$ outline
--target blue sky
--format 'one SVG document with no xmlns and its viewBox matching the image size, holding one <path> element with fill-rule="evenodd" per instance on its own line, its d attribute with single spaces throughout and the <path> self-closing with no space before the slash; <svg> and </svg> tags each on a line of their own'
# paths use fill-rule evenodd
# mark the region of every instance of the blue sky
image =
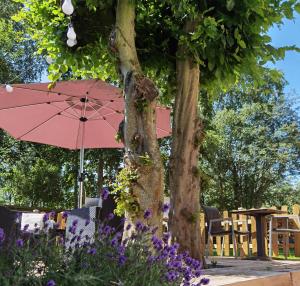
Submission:
<svg viewBox="0 0 300 286">
<path fill-rule="evenodd" d="M 300 107 L 300 53 L 289 51 L 286 55 L 285 59 L 276 63 L 274 66 L 284 72 L 285 77 L 289 84 L 286 89 L 286 91 L 289 95 L 290 92 L 290 98 L 292 98 L 294 106 Z M 274 27 L 270 30 L 269 34 L 272 38 L 272 44 L 276 47 L 287 45 L 295 45 L 300 47 L 300 16 L 298 13 L 295 20 L 291 21 L 285 20 L 283 25 L 279 30 L 278 27 Z"/>
</svg>

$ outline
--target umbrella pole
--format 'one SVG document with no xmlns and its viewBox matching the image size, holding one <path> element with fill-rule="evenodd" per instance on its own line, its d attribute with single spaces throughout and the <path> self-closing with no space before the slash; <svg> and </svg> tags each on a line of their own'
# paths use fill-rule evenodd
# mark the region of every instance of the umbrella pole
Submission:
<svg viewBox="0 0 300 286">
<path fill-rule="evenodd" d="M 83 204 L 83 198 L 84 192 L 83 188 L 84 174 L 84 150 L 83 146 L 80 150 L 80 166 L 79 183 L 79 189 L 78 204 L 78 208 L 82 208 Z"/>
</svg>

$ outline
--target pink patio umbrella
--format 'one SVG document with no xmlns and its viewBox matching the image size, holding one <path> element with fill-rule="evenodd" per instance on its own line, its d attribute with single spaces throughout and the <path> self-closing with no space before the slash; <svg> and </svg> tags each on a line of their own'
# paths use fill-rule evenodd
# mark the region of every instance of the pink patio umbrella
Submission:
<svg viewBox="0 0 300 286">
<path fill-rule="evenodd" d="M 116 141 L 115 139 L 120 123 L 124 118 L 124 101 L 121 90 L 100 80 L 77 80 L 75 81 L 66 81 L 58 82 L 53 89 L 48 90 L 48 83 L 16 84 L 13 85 L 13 90 L 4 87 L 0 88 L 0 128 L 5 130 L 16 139 L 46 144 L 71 149 L 80 149 L 80 184 L 79 207 L 82 207 L 83 187 L 83 173 L 84 149 L 89 148 L 122 148 L 123 144 Z M 159 139 L 170 135 L 170 110 L 158 106 L 156 110 L 157 118 L 157 135 Z"/>
</svg>

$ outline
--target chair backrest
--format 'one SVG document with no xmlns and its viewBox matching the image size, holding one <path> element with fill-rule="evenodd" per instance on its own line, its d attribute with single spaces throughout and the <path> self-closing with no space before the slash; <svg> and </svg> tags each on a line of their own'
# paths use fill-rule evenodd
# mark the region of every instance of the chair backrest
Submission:
<svg viewBox="0 0 300 286">
<path fill-rule="evenodd" d="M 6 239 L 5 239 L 4 243 L 6 244 L 13 243 L 15 239 L 18 234 L 18 226 L 17 221 L 18 213 L 7 208 L 2 206 L 0 206 L 0 227 L 4 230 Z"/>
<path fill-rule="evenodd" d="M 218 209 L 214 207 L 204 206 L 202 206 L 205 216 L 205 220 L 207 224 L 208 229 L 209 227 L 210 221 L 213 219 L 222 219 L 222 217 Z M 216 222 L 213 222 L 211 226 L 211 234 L 216 233 L 218 233 L 224 231 L 224 229 L 220 221 Z"/>
</svg>

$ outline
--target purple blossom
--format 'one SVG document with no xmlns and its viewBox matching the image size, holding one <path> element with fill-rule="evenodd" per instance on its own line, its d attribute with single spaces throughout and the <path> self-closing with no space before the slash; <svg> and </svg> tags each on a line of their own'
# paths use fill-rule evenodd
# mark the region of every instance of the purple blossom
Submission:
<svg viewBox="0 0 300 286">
<path fill-rule="evenodd" d="M 108 214 L 107 218 L 108 220 L 112 220 L 114 218 L 114 214 L 113 213 L 109 213 L 111 214 Z"/>
<path fill-rule="evenodd" d="M 126 227 L 126 229 L 128 232 L 131 228 L 132 226 L 129 222 Z"/>
<path fill-rule="evenodd" d="M 127 259 L 128 258 L 124 255 L 120 255 L 118 260 L 118 264 L 120 265 L 124 265 Z"/>
<path fill-rule="evenodd" d="M 49 219 L 49 214 L 47 213 L 45 213 L 43 217 L 43 221 L 44 223 L 48 221 Z"/>
<path fill-rule="evenodd" d="M 4 229 L 0 227 L 0 243 L 2 243 L 5 239 L 5 234 Z"/>
<path fill-rule="evenodd" d="M 16 243 L 17 247 L 22 248 L 24 245 L 24 240 L 22 239 L 17 239 Z"/>
<path fill-rule="evenodd" d="M 90 223 L 90 219 L 87 219 L 85 222 L 85 226 L 89 225 Z"/>
<path fill-rule="evenodd" d="M 23 229 L 25 231 L 27 231 L 29 227 L 29 224 L 26 224 Z"/>
<path fill-rule="evenodd" d="M 198 283 L 199 286 L 202 285 L 208 285 L 210 280 L 207 278 L 202 278 L 200 281 L 199 285 Z"/>
<path fill-rule="evenodd" d="M 49 215 L 51 218 L 55 218 L 56 214 L 56 212 L 55 211 L 51 211 Z"/>
<path fill-rule="evenodd" d="M 91 255 L 95 255 L 97 251 L 96 248 L 90 248 L 92 249 L 88 249 L 87 253 Z"/>
<path fill-rule="evenodd" d="M 72 224 L 73 226 L 77 226 L 78 224 L 78 219 L 74 219 L 76 220 L 73 220 Z"/>
<path fill-rule="evenodd" d="M 164 203 L 162 209 L 163 212 L 165 213 L 169 210 L 170 206 L 168 203 Z"/>
<path fill-rule="evenodd" d="M 109 191 L 107 187 L 105 187 L 102 189 L 101 198 L 102 196 L 102 200 L 106 200 L 107 199 L 109 195 Z"/>
<path fill-rule="evenodd" d="M 69 213 L 65 211 L 64 213 L 63 211 L 62 217 L 63 219 L 67 219 Z"/>
<path fill-rule="evenodd" d="M 77 226 L 75 225 L 73 225 L 68 228 L 70 229 L 68 229 L 71 234 L 75 234 L 76 232 L 76 230 Z"/>
<path fill-rule="evenodd" d="M 141 221 L 137 221 L 135 225 L 135 226 L 138 231 L 142 231 L 143 230 L 143 226 L 144 226 L 142 222 Z"/>
<path fill-rule="evenodd" d="M 49 280 L 46 285 L 47 286 L 55 286 L 56 284 L 54 280 Z"/>
<path fill-rule="evenodd" d="M 149 209 L 147 209 L 144 213 L 144 219 L 148 219 L 152 217 L 152 211 Z"/>
</svg>

